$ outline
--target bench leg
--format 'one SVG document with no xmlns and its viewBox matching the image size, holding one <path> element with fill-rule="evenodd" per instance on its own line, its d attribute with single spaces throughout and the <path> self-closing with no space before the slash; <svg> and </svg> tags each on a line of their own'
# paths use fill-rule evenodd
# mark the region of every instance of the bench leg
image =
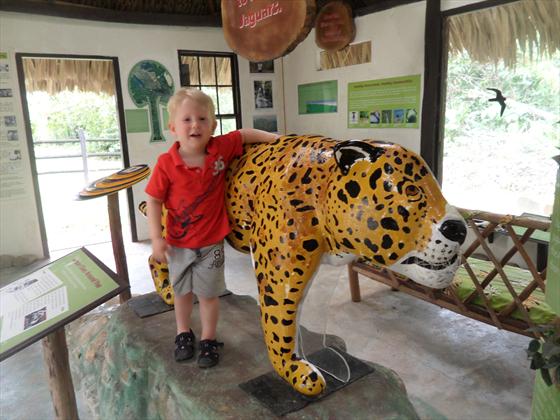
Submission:
<svg viewBox="0 0 560 420">
<path fill-rule="evenodd" d="M 361 300 L 360 289 L 359 284 L 358 273 L 352 269 L 352 264 L 348 264 L 348 274 L 351 297 L 351 298 L 353 302 L 360 302 Z"/>
</svg>

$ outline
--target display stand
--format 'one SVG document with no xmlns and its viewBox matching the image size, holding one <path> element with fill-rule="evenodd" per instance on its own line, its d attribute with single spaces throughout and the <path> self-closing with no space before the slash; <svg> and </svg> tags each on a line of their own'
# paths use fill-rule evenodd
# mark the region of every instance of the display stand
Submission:
<svg viewBox="0 0 560 420">
<path fill-rule="evenodd" d="M 44 359 L 46 364 L 50 389 L 57 418 L 64 419 L 78 419 L 76 402 L 69 364 L 64 326 L 87 312 L 128 289 L 128 285 L 121 284 L 117 275 L 108 268 L 85 248 L 81 248 L 15 281 L 0 289 L 0 362 L 42 338 Z"/>
<path fill-rule="evenodd" d="M 87 187 L 79 193 L 78 199 L 83 200 L 107 196 L 108 202 L 108 209 L 111 238 L 117 273 L 122 283 L 128 287 L 119 295 L 120 303 L 124 303 L 131 298 L 130 287 L 125 250 L 122 234 L 122 227 L 120 219 L 120 213 L 118 197 L 118 191 L 128 188 L 144 179 L 150 174 L 150 168 L 146 165 L 142 164 L 127 168 L 106 177 L 93 182 Z"/>
</svg>

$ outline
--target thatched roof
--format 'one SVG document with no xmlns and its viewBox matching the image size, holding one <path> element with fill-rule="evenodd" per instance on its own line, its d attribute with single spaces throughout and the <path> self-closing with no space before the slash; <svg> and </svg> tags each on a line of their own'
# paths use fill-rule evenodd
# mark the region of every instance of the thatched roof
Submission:
<svg viewBox="0 0 560 420">
<path fill-rule="evenodd" d="M 526 56 L 531 59 L 543 56 L 549 56 L 560 50 L 560 0 L 521 0 L 516 2 L 449 17 L 447 23 L 449 31 L 450 49 L 451 53 L 466 51 L 472 59 L 484 63 L 496 63 L 502 59 L 507 66 L 515 66 L 517 58 L 517 43 Z"/>
<path fill-rule="evenodd" d="M 113 69 L 113 62 L 108 60 L 66 59 L 44 58 L 24 58 L 23 61 L 24 72 L 26 76 L 25 81 L 27 92 L 40 91 L 44 91 L 53 94 L 66 90 L 73 90 L 103 92 L 113 96 L 115 92 Z"/>
</svg>

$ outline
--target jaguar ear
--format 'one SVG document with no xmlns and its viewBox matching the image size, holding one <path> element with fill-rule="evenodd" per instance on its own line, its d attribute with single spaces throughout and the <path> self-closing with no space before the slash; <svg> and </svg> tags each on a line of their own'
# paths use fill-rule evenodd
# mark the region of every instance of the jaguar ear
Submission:
<svg viewBox="0 0 560 420">
<path fill-rule="evenodd" d="M 365 160 L 371 162 L 375 162 L 379 157 L 385 153 L 384 149 L 380 147 L 376 147 L 362 141 L 351 140 L 349 141 L 344 141 L 340 142 L 334 146 L 334 155 L 338 166 L 344 175 L 347 175 L 352 165 L 358 161 Z"/>
</svg>

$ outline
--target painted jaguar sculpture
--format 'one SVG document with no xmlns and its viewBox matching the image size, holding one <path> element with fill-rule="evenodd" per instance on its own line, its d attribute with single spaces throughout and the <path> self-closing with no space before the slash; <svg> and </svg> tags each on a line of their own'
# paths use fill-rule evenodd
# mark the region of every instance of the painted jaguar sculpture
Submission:
<svg viewBox="0 0 560 420">
<path fill-rule="evenodd" d="M 422 159 L 415 153 L 395 144 L 371 140 L 357 141 L 339 141 L 319 136 L 284 136 L 274 143 L 247 146 L 244 154 L 229 167 L 226 202 L 232 231 L 227 239 L 236 250 L 251 253 L 258 286 L 261 312 L 261 324 L 270 361 L 278 374 L 300 393 L 310 396 L 320 395 L 325 386 L 325 380 L 317 367 L 296 355 L 297 343 L 298 313 L 312 278 L 320 263 L 345 264 L 357 258 L 387 267 L 424 285 L 435 288 L 443 288 L 449 285 L 460 262 L 459 249 L 466 236 L 466 225 L 459 213 L 444 200 L 437 182 Z"/>
</svg>

